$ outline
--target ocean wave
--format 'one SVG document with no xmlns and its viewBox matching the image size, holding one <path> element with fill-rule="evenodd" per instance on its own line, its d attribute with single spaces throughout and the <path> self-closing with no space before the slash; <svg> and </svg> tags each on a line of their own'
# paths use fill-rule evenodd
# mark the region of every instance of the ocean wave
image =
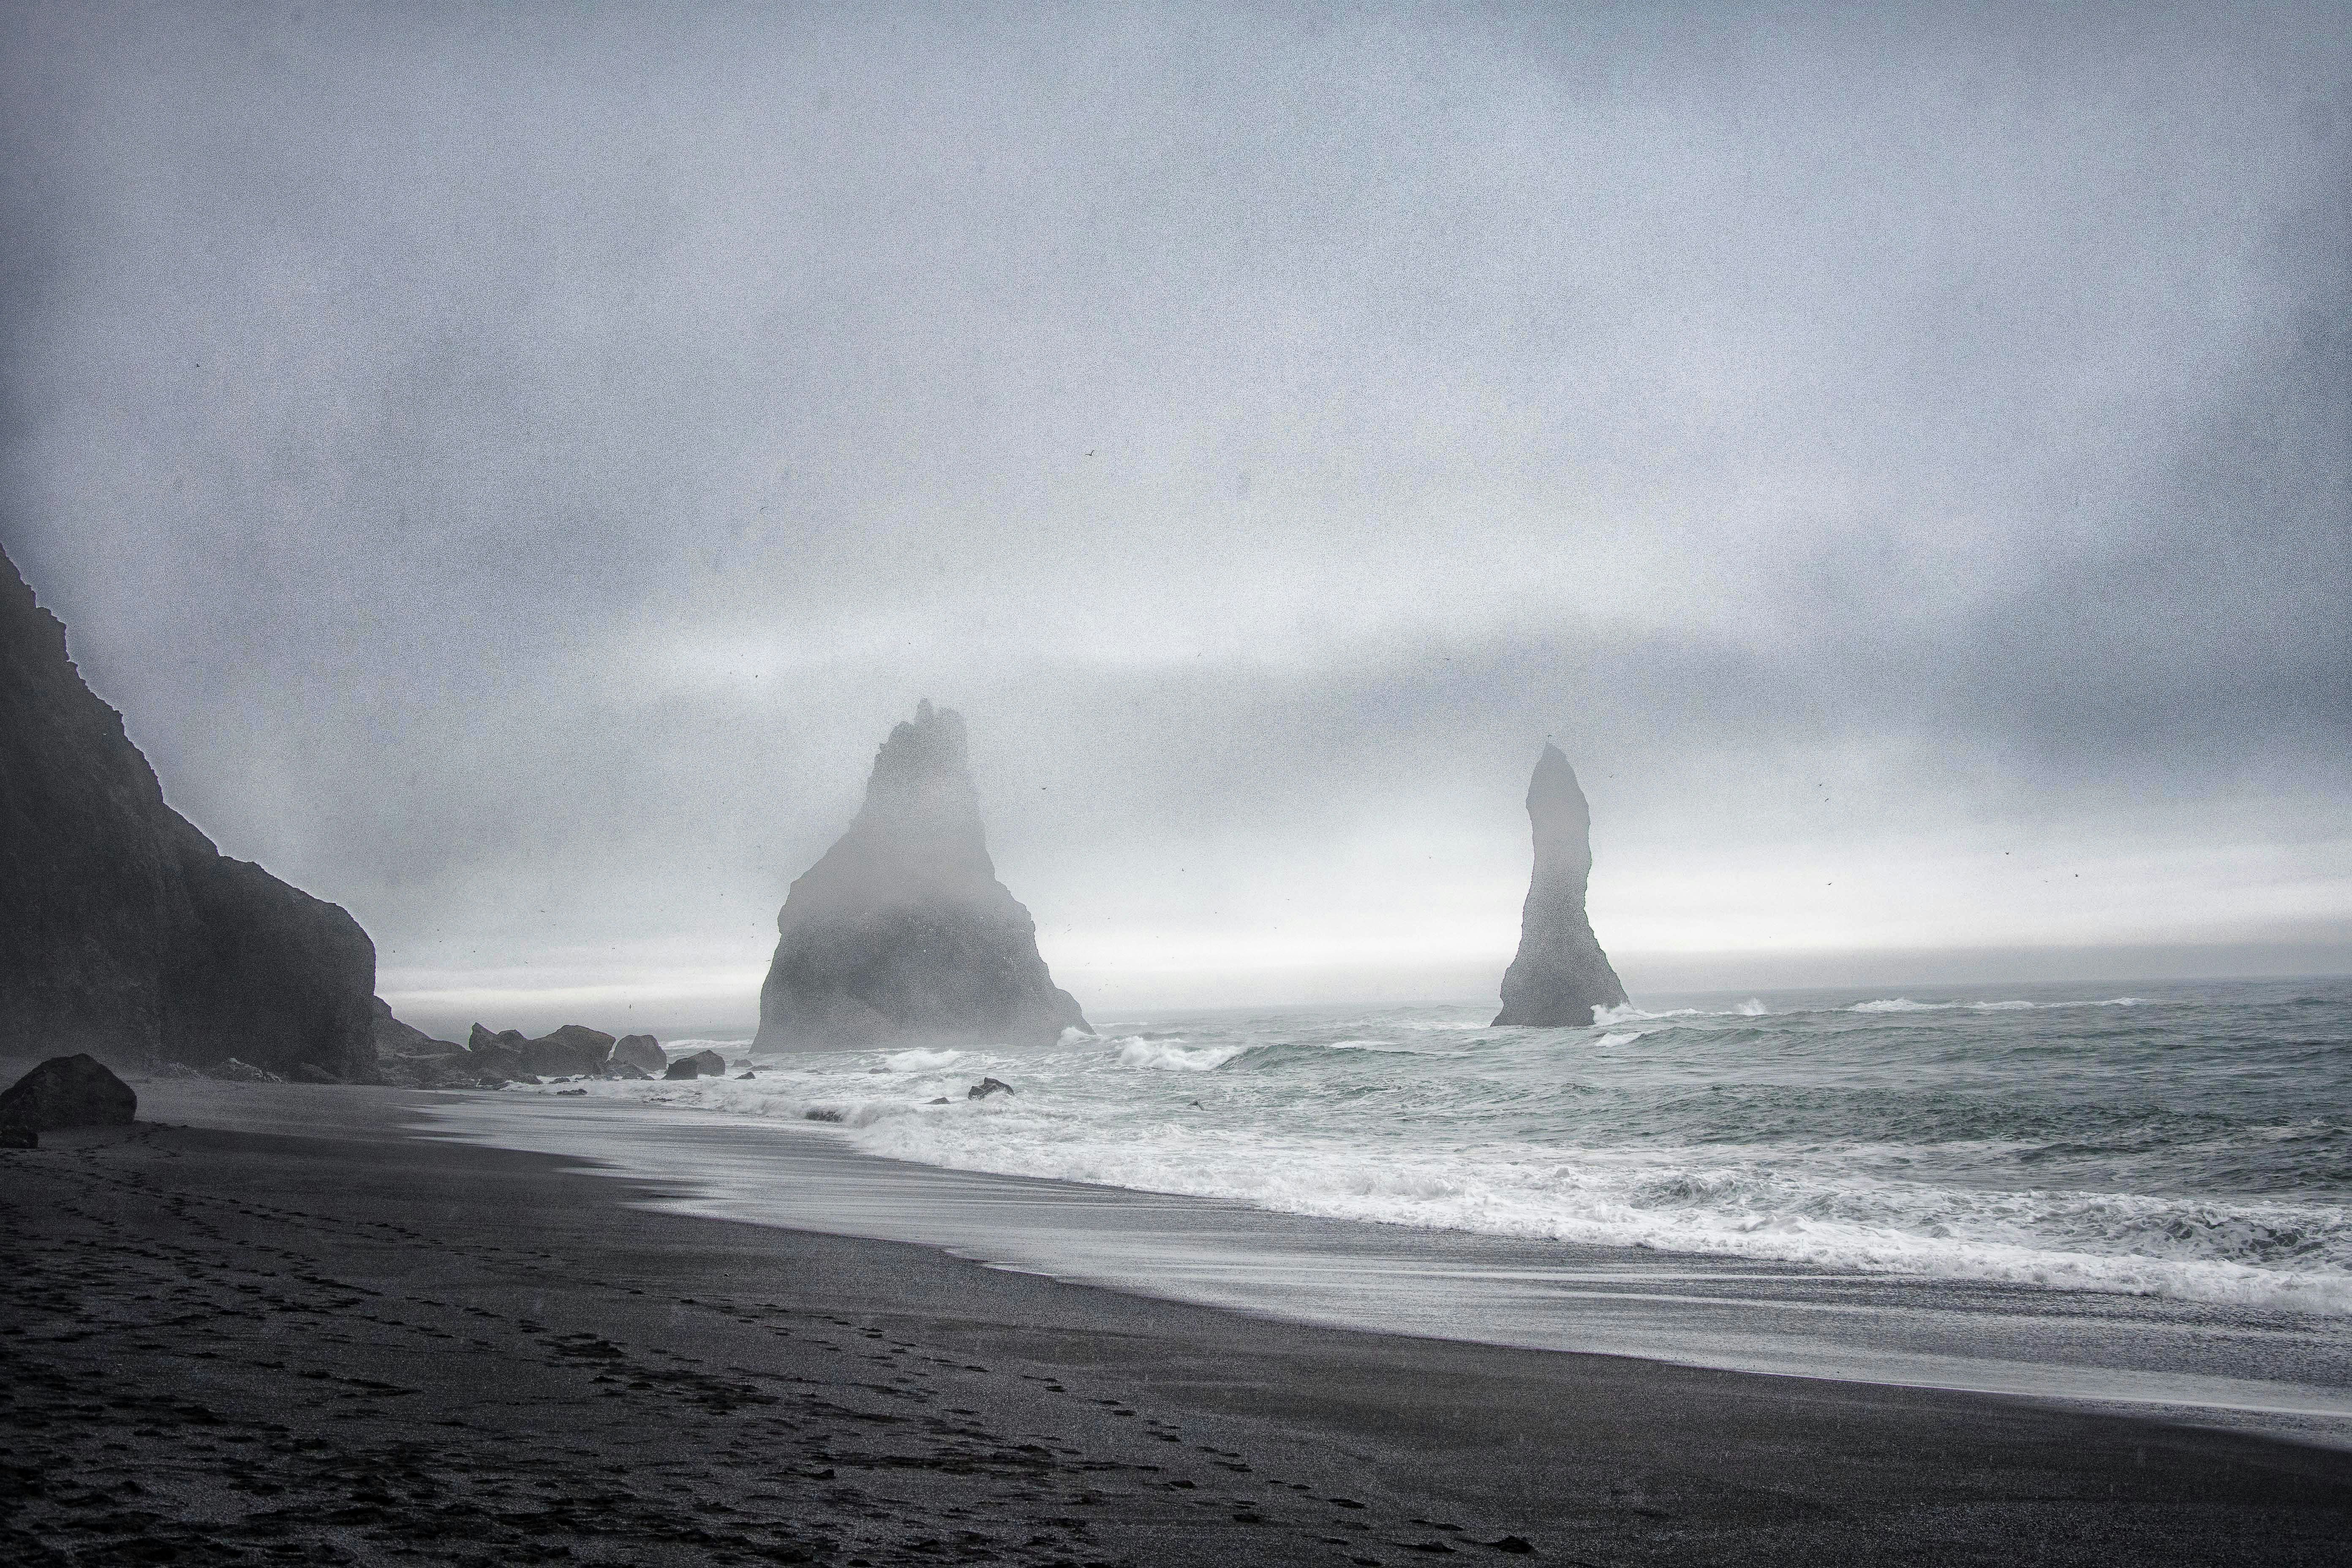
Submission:
<svg viewBox="0 0 2352 1568">
<path fill-rule="evenodd" d="M 1587 1032 L 1492 1031 L 1469 1008 L 1165 1018 L 1045 1047 L 804 1053 L 763 1059 L 758 1079 L 585 1084 L 590 1093 L 806 1126 L 811 1114 L 861 1150 L 929 1163 L 1222 1198 L 1303 1214 L 1520 1237 L 2352 1313 L 2352 989 L 2342 1021 L 2276 1013 L 2313 986 L 2180 991 L 2130 1021 L 2090 1010 L 2141 1005 L 2139 996 L 2034 1001 L 1983 987 L 1984 1002 L 1814 994 L 1780 1004 L 1603 1009 Z M 984 1076 L 1013 1085 L 1014 1094 L 965 1099 Z"/>
<path fill-rule="evenodd" d="M 1650 1021 L 1675 1018 L 1737 1015 L 1739 1009 L 1732 1009 L 1726 1013 L 1713 1013 L 1692 1006 L 1654 1011 L 1645 1010 L 1629 1003 L 1622 1005 L 1603 1005 L 1594 1009 L 1594 1026 L 1604 1026 L 1631 1022 Z"/>
<path fill-rule="evenodd" d="M 1122 1066 L 1147 1069 L 1204 1072 L 1221 1067 L 1252 1048 L 1244 1045 L 1187 1046 L 1179 1038 L 1155 1038 L 1138 1036 L 1113 1041 L 1111 1054 Z"/>
<path fill-rule="evenodd" d="M 1117 1142 L 1098 1141 L 1030 1109 L 992 1117 L 871 1120 L 856 1141 L 870 1152 L 936 1164 L 1223 1199 L 1303 1215 L 1538 1239 L 1748 1258 L 1846 1268 L 2173 1297 L 2221 1303 L 2352 1315 L 2352 1213 L 2294 1205 L 2230 1205 L 2128 1195 L 1972 1192 L 1961 1189 L 1811 1184 L 1748 1169 L 1560 1158 L 1558 1151 L 1491 1152 L 1483 1159 L 1446 1159 L 1309 1147 L 1247 1146 L 1178 1127 L 1130 1130 Z"/>
<path fill-rule="evenodd" d="M 888 1054 L 883 1058 L 883 1065 L 890 1070 L 900 1072 L 919 1072 L 934 1071 L 952 1066 L 964 1059 L 965 1052 L 951 1048 L 926 1048 L 917 1047 Z"/>
</svg>

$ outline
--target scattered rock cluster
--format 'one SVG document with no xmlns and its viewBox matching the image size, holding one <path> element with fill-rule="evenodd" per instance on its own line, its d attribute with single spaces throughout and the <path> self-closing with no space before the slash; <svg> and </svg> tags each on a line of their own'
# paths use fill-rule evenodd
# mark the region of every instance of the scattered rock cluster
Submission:
<svg viewBox="0 0 2352 1568">
<path fill-rule="evenodd" d="M 704 1049 L 673 1063 L 656 1038 L 648 1033 L 616 1037 L 582 1025 L 567 1025 L 535 1038 L 513 1029 L 494 1031 L 476 1022 L 465 1044 L 433 1038 L 392 1016 L 388 1006 L 377 1001 L 376 1037 L 384 1080 L 412 1088 L 494 1088 L 509 1082 L 532 1083 L 574 1079 L 643 1079 L 723 1075 L 728 1065 L 718 1053 Z M 690 1062 L 692 1071 L 677 1070 Z"/>
</svg>

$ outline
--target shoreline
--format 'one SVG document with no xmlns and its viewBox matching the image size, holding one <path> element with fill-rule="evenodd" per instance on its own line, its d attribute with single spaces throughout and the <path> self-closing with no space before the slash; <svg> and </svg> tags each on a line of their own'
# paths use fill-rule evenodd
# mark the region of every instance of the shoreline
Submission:
<svg viewBox="0 0 2352 1568">
<path fill-rule="evenodd" d="M 836 1128 L 711 1109 L 512 1093 L 454 1097 L 423 1111 L 428 1136 L 572 1157 L 608 1173 L 665 1183 L 668 1211 L 938 1247 L 961 1257 L 1066 1281 L 1298 1322 L 1536 1350 L 1619 1355 L 1719 1370 L 2028 1396 L 2352 1448 L 2352 1337 L 2337 1319 L 2115 1291 L 1995 1282 L 1512 1237 L 1298 1214 L 1227 1200 L 908 1162 L 860 1151 Z"/>
<path fill-rule="evenodd" d="M 0 1336 L 12 1432 L 0 1541 L 26 1563 L 78 1561 L 140 1542 L 170 1543 L 184 1561 L 488 1561 L 939 1563 L 1400 1563 L 1444 1553 L 1512 1554 L 1513 1541 L 1556 1563 L 2331 1562 L 2352 1522 L 2352 1457 L 2318 1447 L 1992 1396 L 1746 1373 L 1298 1324 L 987 1268 L 931 1247 L 660 1212 L 660 1184 L 584 1171 L 560 1158 L 436 1141 L 404 1124 L 430 1091 L 151 1082 L 134 1128 L 59 1134 L 0 1158 L 10 1332 Z"/>
</svg>

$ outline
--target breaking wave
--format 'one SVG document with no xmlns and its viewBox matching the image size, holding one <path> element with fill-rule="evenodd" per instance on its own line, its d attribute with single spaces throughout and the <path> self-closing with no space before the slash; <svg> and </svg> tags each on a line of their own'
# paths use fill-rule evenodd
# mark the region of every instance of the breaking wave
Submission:
<svg viewBox="0 0 2352 1568">
<path fill-rule="evenodd" d="M 945 1166 L 1196 1195 L 1341 1219 L 1946 1278 L 2137 1293 L 2329 1314 L 2352 1314 L 2352 986 L 2301 982 L 2102 998 L 2030 987 L 1931 999 L 1793 994 L 1714 1005 L 1606 1009 L 1587 1030 L 1495 1029 L 1468 1007 L 1347 1015 L 1201 1016 L 1103 1037 L 1071 1034 L 1055 1047 L 847 1051 L 761 1058 L 758 1079 L 592 1084 L 592 1093 L 827 1125 L 866 1152 Z M 1013 1085 L 1013 1093 L 969 1101 L 964 1091 L 983 1076 Z"/>
</svg>

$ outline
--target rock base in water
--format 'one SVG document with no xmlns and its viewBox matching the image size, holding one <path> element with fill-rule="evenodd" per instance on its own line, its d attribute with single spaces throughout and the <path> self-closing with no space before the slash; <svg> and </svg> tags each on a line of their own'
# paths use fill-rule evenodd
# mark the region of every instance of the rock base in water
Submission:
<svg viewBox="0 0 2352 1568">
<path fill-rule="evenodd" d="M 756 1047 L 763 1051 L 922 1044 L 1051 1044 L 1067 1028 L 1087 1028 L 1076 1000 L 1055 985 L 1036 946 L 1034 921 L 995 876 L 978 811 L 961 717 L 924 701 L 913 722 L 898 724 L 877 753 L 860 812 L 845 835 L 793 886 L 778 918 L 779 941 L 762 993 Z"/>
<path fill-rule="evenodd" d="M 1494 1021 L 1496 1026 L 1583 1026 L 1593 1024 L 1596 1007 L 1625 1005 L 1627 995 L 1594 934 L 1587 915 L 1587 890 L 1591 864 L 1589 805 L 1567 758 L 1548 742 L 1532 775 L 1526 803 L 1532 828 L 1535 865 L 1524 909 L 1521 945 L 1501 984 L 1502 1009 Z"/>
<path fill-rule="evenodd" d="M 667 1058 L 656 1037 L 648 1034 L 635 1034 L 623 1037 L 614 1044 L 610 1060 L 614 1069 L 625 1067 L 634 1068 L 638 1076 L 658 1075 L 667 1069 Z"/>
</svg>

